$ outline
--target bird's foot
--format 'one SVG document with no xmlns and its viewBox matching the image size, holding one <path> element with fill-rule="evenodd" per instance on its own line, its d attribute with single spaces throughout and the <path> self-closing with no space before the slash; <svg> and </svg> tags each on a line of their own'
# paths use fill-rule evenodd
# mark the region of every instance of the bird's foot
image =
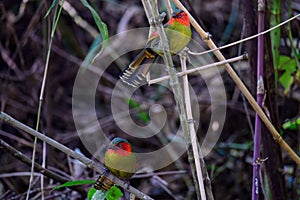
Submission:
<svg viewBox="0 0 300 200">
<path fill-rule="evenodd" d="M 107 177 L 108 173 L 109 175 L 109 170 L 105 167 L 102 174 L 100 175 L 99 176 L 95 184 L 94 183 L 94 188 L 98 190 L 107 191 L 112 187 L 114 183 L 109 179 Z"/>
<path fill-rule="evenodd" d="M 124 180 L 124 186 L 125 186 L 128 191 L 130 186 L 130 181 L 128 180 Z"/>
<path fill-rule="evenodd" d="M 110 172 L 108 168 L 104 166 L 103 171 L 104 172 L 100 175 L 103 176 L 107 176 L 109 173 Z"/>
</svg>

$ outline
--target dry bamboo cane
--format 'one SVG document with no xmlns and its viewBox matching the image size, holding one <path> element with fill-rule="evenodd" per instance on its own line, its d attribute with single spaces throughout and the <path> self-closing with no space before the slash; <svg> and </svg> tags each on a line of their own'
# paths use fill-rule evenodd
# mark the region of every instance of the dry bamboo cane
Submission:
<svg viewBox="0 0 300 200">
<path fill-rule="evenodd" d="M 153 25 L 155 31 L 157 31 L 159 35 L 162 48 L 164 54 L 163 58 L 169 74 L 170 76 L 170 85 L 172 89 L 176 104 L 179 110 L 179 117 L 182 130 L 183 131 L 185 140 L 187 144 L 187 152 L 191 167 L 192 176 L 194 181 L 197 199 L 204 198 L 203 195 L 206 196 L 200 190 L 198 181 L 196 173 L 195 164 L 193 161 L 194 157 L 193 156 L 193 151 L 190 147 L 190 142 L 191 144 L 190 138 L 187 119 L 186 118 L 186 114 L 185 107 L 183 101 L 183 96 L 182 89 L 179 83 L 178 78 L 175 71 L 173 67 L 173 61 L 171 55 L 169 51 L 169 46 L 165 32 L 160 19 L 157 7 L 157 0 L 141 0 L 143 4 L 145 12 L 149 21 L 150 26 L 151 24 L 150 30 Z"/>
<path fill-rule="evenodd" d="M 200 159 L 199 151 L 202 149 L 198 149 L 196 131 L 195 132 L 194 122 L 192 114 L 191 102 L 189 88 L 188 75 L 184 75 L 183 78 L 183 88 L 186 111 L 186 114 L 188 123 L 188 127 L 190 135 L 190 138 L 192 146 L 194 156 L 194 160 L 195 164 L 197 177 L 200 189 L 201 196 L 201 200 L 206 200 L 206 195 L 205 191 L 203 178 L 201 166 Z M 186 56 L 188 55 L 181 55 L 180 58 L 181 62 L 182 72 L 184 72 L 187 70 L 186 63 Z"/>
</svg>

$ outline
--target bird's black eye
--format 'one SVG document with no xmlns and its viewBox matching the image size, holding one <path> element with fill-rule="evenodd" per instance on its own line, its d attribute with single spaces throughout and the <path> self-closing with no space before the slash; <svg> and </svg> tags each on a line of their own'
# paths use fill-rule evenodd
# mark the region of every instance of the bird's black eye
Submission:
<svg viewBox="0 0 300 200">
<path fill-rule="evenodd" d="M 182 13 L 181 13 L 177 15 L 177 18 L 182 18 L 183 17 Z"/>
<path fill-rule="evenodd" d="M 173 18 L 183 18 L 183 14 L 185 13 L 181 12 L 177 12 L 177 13 L 172 15 Z"/>
</svg>

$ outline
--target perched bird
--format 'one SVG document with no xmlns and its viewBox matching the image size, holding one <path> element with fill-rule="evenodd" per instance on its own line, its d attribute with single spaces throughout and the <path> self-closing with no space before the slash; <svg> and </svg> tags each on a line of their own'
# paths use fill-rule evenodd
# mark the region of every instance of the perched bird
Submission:
<svg viewBox="0 0 300 200">
<path fill-rule="evenodd" d="M 149 37 L 146 44 L 146 47 L 142 50 L 122 73 L 119 78 L 124 82 L 134 87 L 136 87 L 140 85 L 142 81 L 144 81 L 146 76 L 149 71 L 151 66 L 159 56 L 163 56 L 163 53 L 159 36 L 157 32 L 153 32 Z M 181 51 L 189 42 L 191 38 L 192 33 L 191 32 L 190 24 L 188 16 L 184 11 L 180 10 L 173 13 L 171 18 L 164 26 L 164 30 L 168 39 L 169 46 L 171 55 L 173 55 Z"/>
<path fill-rule="evenodd" d="M 111 172 L 111 173 L 120 178 L 126 180 L 133 176 L 136 171 L 137 165 L 137 160 L 134 152 L 133 151 L 132 146 L 127 140 L 119 137 L 115 137 L 111 142 L 105 154 L 104 160 L 104 164 Z M 110 188 L 114 183 L 103 175 L 99 177 L 94 186 L 97 190 L 103 190 L 105 191 L 110 189 Z"/>
</svg>

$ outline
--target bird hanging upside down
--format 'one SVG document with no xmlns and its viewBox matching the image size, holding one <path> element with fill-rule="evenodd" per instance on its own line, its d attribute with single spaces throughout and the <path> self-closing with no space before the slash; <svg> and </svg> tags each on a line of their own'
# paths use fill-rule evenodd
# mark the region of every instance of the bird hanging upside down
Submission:
<svg viewBox="0 0 300 200">
<path fill-rule="evenodd" d="M 150 68 L 159 56 L 163 56 L 162 45 L 160 41 L 159 35 L 157 32 L 153 32 L 149 37 L 147 41 L 146 46 L 135 58 L 128 67 L 124 70 L 120 76 L 120 79 L 124 82 L 133 87 L 137 87 L 145 80 L 146 76 L 150 69 Z M 184 11 L 180 10 L 173 13 L 169 21 L 164 26 L 164 30 L 168 39 L 169 46 L 171 55 L 173 55 L 181 51 L 189 42 L 191 38 L 192 33 L 191 32 L 190 24 L 188 16 Z"/>
<path fill-rule="evenodd" d="M 105 154 L 104 160 L 104 164 L 111 172 L 111 173 L 120 178 L 126 180 L 133 176 L 136 171 L 137 166 L 137 162 L 135 154 L 133 151 L 132 146 L 127 140 L 119 137 L 115 137 L 111 142 Z M 106 191 L 110 189 L 113 185 L 114 183 L 110 180 L 104 175 L 103 176 L 99 176 L 99 177 L 94 186 L 95 189 L 100 190 Z"/>
</svg>

